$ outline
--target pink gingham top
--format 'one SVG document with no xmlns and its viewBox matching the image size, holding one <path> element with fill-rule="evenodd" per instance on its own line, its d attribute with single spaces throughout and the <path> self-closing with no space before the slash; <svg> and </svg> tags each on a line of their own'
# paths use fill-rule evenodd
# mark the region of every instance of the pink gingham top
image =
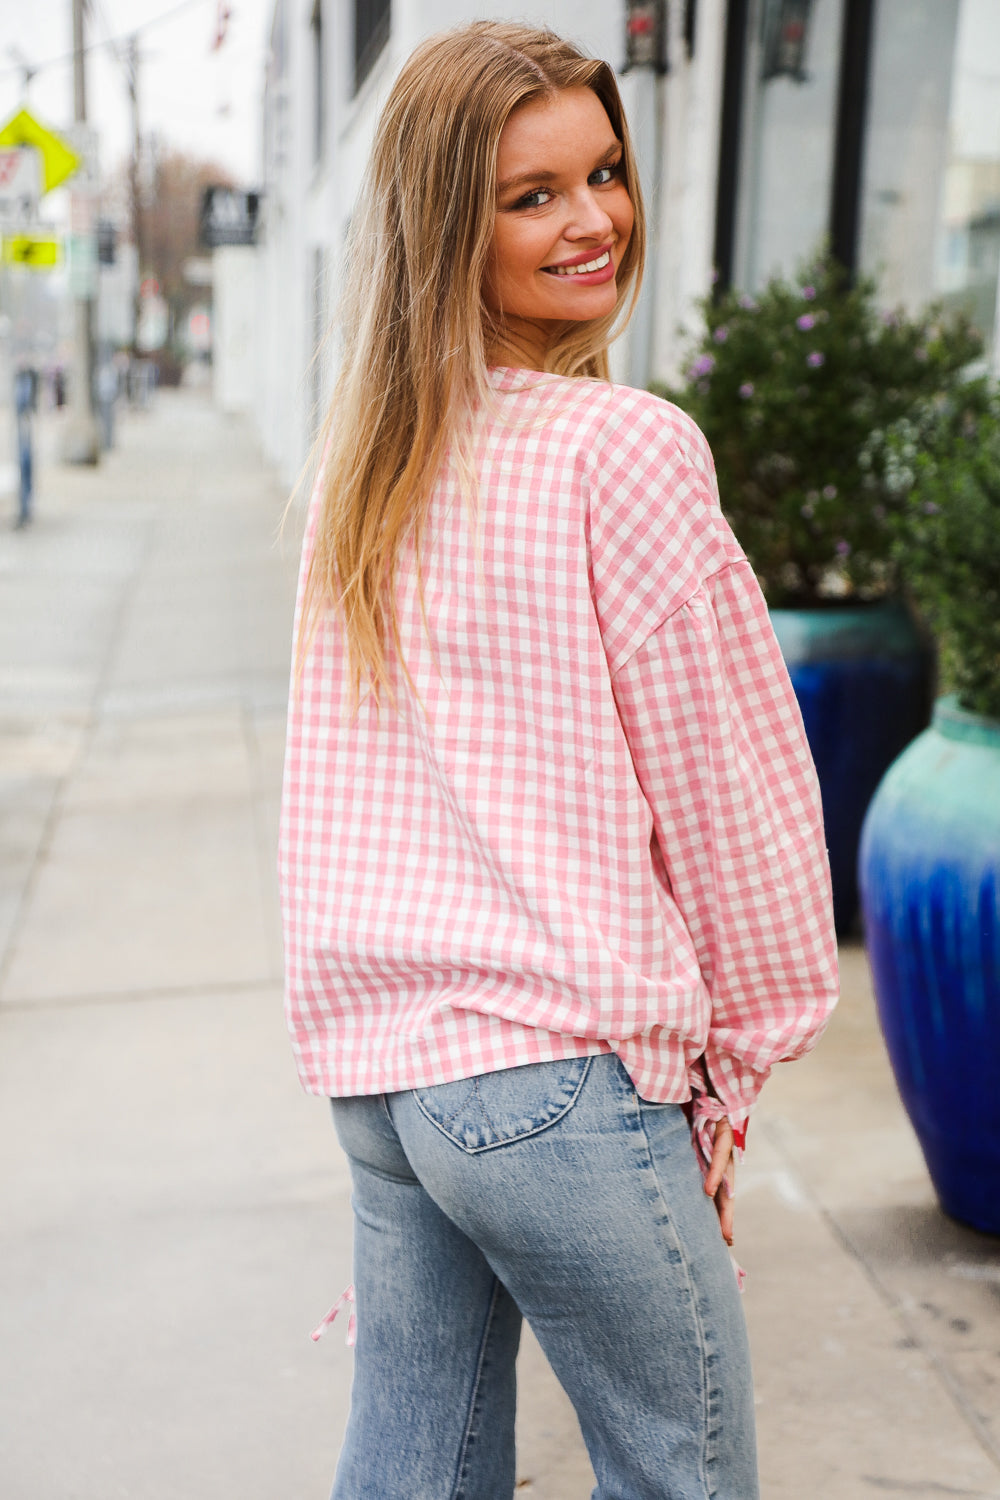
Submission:
<svg viewBox="0 0 1000 1500">
<path fill-rule="evenodd" d="M 280 852 L 287 975 L 286 1013 L 303 1087 L 332 1096 L 398 1091 L 533 1062 L 616 1051 L 645 1100 L 697 1102 L 697 1124 L 726 1112 L 739 1132 L 773 1063 L 803 1054 L 817 1038 L 837 994 L 836 954 L 818 788 L 800 716 L 754 575 L 720 512 L 710 451 L 698 428 L 678 409 L 647 393 L 595 381 L 498 368 L 476 446 L 476 507 L 448 468 L 436 487 L 422 553 L 424 618 L 413 564 L 403 565 L 399 593 L 401 638 L 412 687 L 394 661 L 398 707 L 365 699 L 353 718 L 344 698 L 345 654 L 335 616 L 316 633 L 290 706 Z"/>
</svg>

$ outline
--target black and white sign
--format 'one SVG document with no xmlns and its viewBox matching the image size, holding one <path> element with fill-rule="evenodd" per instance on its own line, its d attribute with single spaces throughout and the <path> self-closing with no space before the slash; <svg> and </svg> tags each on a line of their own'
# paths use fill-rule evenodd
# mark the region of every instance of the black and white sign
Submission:
<svg viewBox="0 0 1000 1500">
<path fill-rule="evenodd" d="M 255 243 L 258 217 L 259 194 L 227 187 L 215 186 L 206 188 L 203 199 L 201 219 L 201 241 L 208 248 L 230 245 L 251 245 Z"/>
</svg>

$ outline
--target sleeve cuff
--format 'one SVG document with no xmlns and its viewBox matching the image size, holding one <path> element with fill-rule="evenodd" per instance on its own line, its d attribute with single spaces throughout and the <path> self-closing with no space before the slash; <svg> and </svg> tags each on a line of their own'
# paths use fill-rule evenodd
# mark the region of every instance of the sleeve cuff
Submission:
<svg viewBox="0 0 1000 1500">
<path fill-rule="evenodd" d="M 728 1119 L 734 1135 L 734 1152 L 737 1162 L 741 1159 L 745 1145 L 749 1116 L 748 1112 L 730 1114 L 722 1101 L 708 1094 L 696 1093 L 692 1099 L 691 1120 L 692 1140 L 703 1176 L 707 1176 L 711 1163 L 713 1147 L 713 1126 L 722 1118 Z"/>
</svg>

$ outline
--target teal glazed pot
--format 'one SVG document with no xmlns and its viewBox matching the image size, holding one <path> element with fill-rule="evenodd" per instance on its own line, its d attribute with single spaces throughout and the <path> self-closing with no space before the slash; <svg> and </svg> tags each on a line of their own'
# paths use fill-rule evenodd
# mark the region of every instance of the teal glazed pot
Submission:
<svg viewBox="0 0 1000 1500">
<path fill-rule="evenodd" d="M 894 764 L 879 787 L 865 821 L 860 856 L 860 878 L 866 937 L 881 1024 L 900 1093 L 921 1146 L 941 1205 L 952 1216 L 983 1231 L 1000 1235 L 1000 722 L 962 711 L 953 699 L 941 699 L 931 725 Z"/>
<path fill-rule="evenodd" d="M 889 765 L 929 722 L 933 697 L 934 657 L 932 646 L 901 601 L 891 600 L 867 604 L 837 604 L 802 610 L 772 609 L 771 619 L 796 694 L 820 783 L 833 886 L 835 923 L 839 934 L 850 931 L 858 910 L 857 859 L 861 828 L 870 799 Z"/>
</svg>

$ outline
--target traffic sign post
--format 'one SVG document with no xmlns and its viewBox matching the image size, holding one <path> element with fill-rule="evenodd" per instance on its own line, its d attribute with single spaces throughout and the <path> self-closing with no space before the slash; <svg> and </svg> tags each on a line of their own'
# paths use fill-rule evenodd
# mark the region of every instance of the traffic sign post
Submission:
<svg viewBox="0 0 1000 1500">
<path fill-rule="evenodd" d="M 65 462 L 95 464 L 100 460 L 100 440 L 93 405 L 94 341 L 94 300 L 82 287 L 74 290 L 74 333 L 69 415 L 62 434 L 61 454 Z M 75 126 L 83 137 L 87 127 L 86 81 L 85 0 L 72 0 L 73 40 L 73 111 Z M 71 195 L 71 231 L 73 235 L 87 234 L 93 240 L 94 200 L 78 192 Z M 84 258 L 74 257 L 82 279 L 89 271 L 87 251 Z M 80 158 L 63 144 L 59 143 L 72 156 L 75 169 L 80 166 Z M 96 262 L 96 246 L 92 257 Z"/>
</svg>

